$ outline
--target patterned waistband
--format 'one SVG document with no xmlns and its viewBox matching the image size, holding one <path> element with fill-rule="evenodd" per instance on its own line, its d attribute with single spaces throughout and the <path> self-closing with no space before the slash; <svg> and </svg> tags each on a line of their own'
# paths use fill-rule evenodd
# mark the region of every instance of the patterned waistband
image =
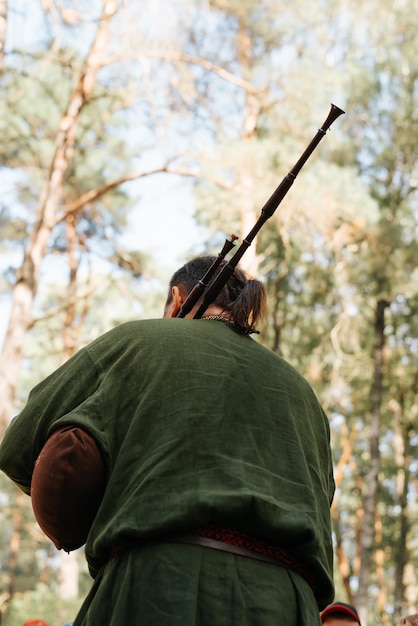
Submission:
<svg viewBox="0 0 418 626">
<path fill-rule="evenodd" d="M 283 548 L 276 545 L 272 545 L 260 539 L 248 535 L 237 530 L 214 525 L 210 525 L 189 531 L 190 535 L 216 540 L 228 545 L 240 547 L 250 552 L 268 557 L 269 562 L 277 561 L 277 564 L 293 570 L 304 578 L 315 593 L 316 590 L 315 581 L 306 566 L 298 560 L 288 551 Z"/>
</svg>

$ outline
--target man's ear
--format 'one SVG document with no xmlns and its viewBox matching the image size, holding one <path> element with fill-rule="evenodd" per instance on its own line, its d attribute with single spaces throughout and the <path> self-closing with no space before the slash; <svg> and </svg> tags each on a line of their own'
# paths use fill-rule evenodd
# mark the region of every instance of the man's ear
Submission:
<svg viewBox="0 0 418 626">
<path fill-rule="evenodd" d="M 173 318 L 177 316 L 184 301 L 184 296 L 182 292 L 176 284 L 171 290 L 172 299 L 165 312 L 165 317 L 169 317 Z"/>
</svg>

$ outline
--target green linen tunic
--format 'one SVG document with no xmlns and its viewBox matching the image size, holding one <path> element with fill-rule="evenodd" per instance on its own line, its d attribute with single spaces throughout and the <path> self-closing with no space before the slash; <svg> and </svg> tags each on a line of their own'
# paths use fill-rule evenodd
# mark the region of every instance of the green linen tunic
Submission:
<svg viewBox="0 0 418 626">
<path fill-rule="evenodd" d="M 246 335 L 235 332 L 229 325 L 218 321 L 174 318 L 131 322 L 118 326 L 81 350 L 31 391 L 26 407 L 12 420 L 0 448 L 0 468 L 29 494 L 34 462 L 51 433 L 66 425 L 79 425 L 94 437 L 104 456 L 108 484 L 84 548 L 94 584 L 74 624 L 80 626 L 131 624 L 141 626 L 318 626 L 320 612 L 333 598 L 330 508 L 334 491 L 328 420 L 307 381 L 287 362 Z M 283 567 L 195 545 L 157 542 L 158 537 L 211 524 L 232 528 L 287 549 L 307 568 L 315 580 L 316 595 L 302 576 Z M 109 560 L 110 550 L 129 542 L 135 543 Z"/>
</svg>

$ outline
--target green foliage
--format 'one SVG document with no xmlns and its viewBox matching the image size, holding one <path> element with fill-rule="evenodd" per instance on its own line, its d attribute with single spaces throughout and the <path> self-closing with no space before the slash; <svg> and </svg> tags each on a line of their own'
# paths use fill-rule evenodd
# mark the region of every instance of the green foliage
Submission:
<svg viewBox="0 0 418 626">
<path fill-rule="evenodd" d="M 48 622 L 49 626 L 62 626 L 73 622 L 81 603 L 79 598 L 72 600 L 63 600 L 58 597 L 56 591 L 47 585 L 38 583 L 33 590 L 25 593 L 16 595 L 6 613 L 2 623 L 5 626 L 21 626 L 26 620 L 35 619 L 42 619 Z"/>
<path fill-rule="evenodd" d="M 50 543 L 37 526 L 33 515 L 30 498 L 22 493 L 2 474 L 0 478 L 0 487 L 1 509 L 0 520 L 1 548 L 0 561 L 2 565 L 0 569 L 0 595 L 7 597 L 16 593 L 23 593 L 28 589 L 33 588 L 38 582 L 50 552 Z M 16 558 L 15 550 L 18 550 L 18 558 Z"/>
</svg>

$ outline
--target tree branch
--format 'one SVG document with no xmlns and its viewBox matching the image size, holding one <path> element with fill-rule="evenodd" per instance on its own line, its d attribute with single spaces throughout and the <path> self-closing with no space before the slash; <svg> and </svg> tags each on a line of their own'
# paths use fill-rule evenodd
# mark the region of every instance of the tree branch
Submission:
<svg viewBox="0 0 418 626">
<path fill-rule="evenodd" d="M 191 64 L 197 65 L 217 75 L 221 78 L 242 88 L 250 93 L 259 94 L 265 91 L 266 87 L 257 88 L 249 82 L 239 77 L 219 66 L 212 63 L 206 59 L 199 57 L 192 56 L 187 54 L 170 51 L 167 52 L 163 51 L 159 52 L 154 50 L 151 51 L 143 50 L 141 52 L 144 56 L 171 61 L 179 61 Z"/>
<path fill-rule="evenodd" d="M 166 173 L 188 177 L 198 178 L 201 174 L 195 170 L 180 167 L 170 168 L 167 164 L 141 173 L 133 173 L 119 178 L 96 189 L 90 190 L 72 202 L 65 203 L 65 211 L 58 215 L 56 219 L 55 224 L 59 223 L 66 219 L 69 215 L 75 213 L 89 203 L 95 201 L 107 193 L 126 182 L 135 180 L 156 174 L 165 172 Z M 218 185 L 226 188 L 229 186 L 219 180 L 214 181 Z"/>
</svg>

